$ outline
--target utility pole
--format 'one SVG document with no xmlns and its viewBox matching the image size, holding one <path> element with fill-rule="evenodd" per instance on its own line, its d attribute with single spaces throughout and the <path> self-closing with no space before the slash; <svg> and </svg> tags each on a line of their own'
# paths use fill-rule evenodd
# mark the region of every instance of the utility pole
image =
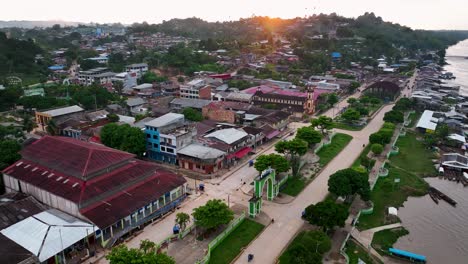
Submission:
<svg viewBox="0 0 468 264">
<path fill-rule="evenodd" d="M 94 97 L 95 101 L 94 99 L 95 103 L 95 111 L 97 111 L 97 97 L 95 93 Z"/>
</svg>

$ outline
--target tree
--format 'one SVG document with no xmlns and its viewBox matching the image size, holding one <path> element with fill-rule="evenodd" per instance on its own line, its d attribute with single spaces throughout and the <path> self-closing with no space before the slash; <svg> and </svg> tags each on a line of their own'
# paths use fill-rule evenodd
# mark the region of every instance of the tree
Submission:
<svg viewBox="0 0 468 264">
<path fill-rule="evenodd" d="M 437 143 L 437 139 L 435 135 L 433 134 L 425 134 L 424 137 L 424 143 L 427 148 L 432 148 L 432 146 L 433 146 Z"/>
<path fill-rule="evenodd" d="M 362 85 L 360 83 L 356 81 L 352 81 L 349 87 L 349 91 L 352 92 L 353 92 Z"/>
<path fill-rule="evenodd" d="M 193 216 L 195 220 L 195 224 L 208 230 L 215 229 L 224 224 L 228 224 L 234 217 L 234 213 L 225 203 L 218 199 L 210 200 L 204 205 L 194 209 L 193 212 Z"/>
<path fill-rule="evenodd" d="M 314 205 L 310 205 L 305 209 L 305 213 L 304 217 L 309 223 L 322 227 L 325 232 L 332 229 L 336 226 L 344 227 L 345 221 L 348 217 L 349 214 L 347 206 L 340 204 L 338 204 L 333 201 L 329 199 L 325 200 Z"/>
<path fill-rule="evenodd" d="M 52 120 L 48 121 L 47 125 L 46 130 L 48 134 L 53 136 L 58 135 L 59 131 L 59 130 L 55 122 L 51 119 Z"/>
<path fill-rule="evenodd" d="M 332 93 L 328 95 L 327 102 L 329 105 L 334 106 L 338 101 L 339 100 L 337 94 L 333 93 Z"/>
<path fill-rule="evenodd" d="M 145 135 L 141 129 L 125 124 L 120 126 L 115 123 L 111 123 L 104 126 L 101 131 L 101 140 L 103 144 L 109 147 L 114 148 L 132 153 L 137 155 L 141 157 L 146 150 L 146 146 Z"/>
<path fill-rule="evenodd" d="M 183 109 L 182 113 L 186 119 L 191 121 L 198 122 L 203 120 L 203 114 L 198 111 L 192 108 L 188 107 Z"/>
<path fill-rule="evenodd" d="M 273 154 L 265 155 L 260 155 L 256 160 L 254 165 L 255 169 L 261 173 L 261 172 L 270 167 L 274 169 L 278 173 L 285 172 L 289 170 L 290 166 L 288 160 L 282 156 L 277 154 L 271 153 Z"/>
<path fill-rule="evenodd" d="M 371 151 L 376 155 L 380 155 L 383 151 L 383 146 L 381 144 L 375 143 L 371 145 Z"/>
<path fill-rule="evenodd" d="M 190 218 L 189 214 L 182 212 L 176 214 L 176 223 L 180 226 L 182 230 L 185 230 L 186 226 L 187 223 L 190 222 Z"/>
<path fill-rule="evenodd" d="M 282 141 L 278 142 L 275 146 L 275 150 L 279 153 L 281 153 L 285 155 L 289 161 L 291 166 L 293 175 L 296 176 L 298 175 L 300 163 L 300 157 L 304 155 L 307 152 L 308 148 L 308 144 L 304 140 L 297 138 L 294 139 L 289 141 Z"/>
<path fill-rule="evenodd" d="M 106 256 L 106 259 L 109 260 L 110 264 L 139 263 L 140 264 L 175 264 L 175 260 L 171 257 L 164 253 L 157 253 L 155 250 L 156 248 L 153 242 L 147 242 L 143 241 L 140 245 L 140 249 L 132 248 L 130 249 L 126 246 L 122 244 L 113 248 L 111 252 Z"/>
<path fill-rule="evenodd" d="M 119 121 L 119 116 L 116 114 L 111 113 L 107 115 L 107 118 L 109 121 L 114 123 Z"/>
<path fill-rule="evenodd" d="M 358 99 L 354 98 L 349 98 L 347 101 L 350 106 L 354 106 L 358 104 L 359 104 L 359 103 Z"/>
<path fill-rule="evenodd" d="M 435 134 L 438 140 L 443 142 L 444 141 L 445 141 L 447 137 L 448 137 L 450 132 L 449 127 L 445 124 L 439 124 L 436 129 Z"/>
<path fill-rule="evenodd" d="M 320 129 L 323 135 L 325 135 L 327 131 L 333 127 L 333 122 L 332 118 L 325 116 L 324 117 L 323 115 L 318 118 L 315 118 L 311 120 L 311 123 L 312 127 Z"/>
<path fill-rule="evenodd" d="M 411 99 L 405 97 L 400 99 L 395 103 L 395 106 L 391 109 L 398 111 L 407 111 L 411 109 L 413 105 Z"/>
<path fill-rule="evenodd" d="M 184 83 L 185 80 L 184 77 L 180 76 L 177 78 L 177 81 L 180 83 Z"/>
<path fill-rule="evenodd" d="M 298 129 L 297 132 L 296 138 L 302 139 L 308 143 L 309 147 L 311 147 L 316 144 L 321 142 L 322 136 L 322 135 L 312 127 L 310 126 L 308 127 L 303 127 Z"/>
<path fill-rule="evenodd" d="M 298 244 L 293 246 L 287 251 L 289 251 L 290 259 L 290 263 L 301 264 L 321 264 L 322 262 L 322 255 L 318 253 L 313 252 L 309 247 L 311 246 L 309 245 Z"/>
<path fill-rule="evenodd" d="M 0 140 L 0 170 L 1 170 L 7 167 L 15 162 L 21 158 L 21 154 L 20 156 L 19 152 L 21 149 L 21 145 L 15 140 Z"/>
<path fill-rule="evenodd" d="M 353 109 L 347 109 L 341 116 L 345 121 L 349 122 L 353 122 L 360 119 L 360 113 L 357 111 Z"/>
<path fill-rule="evenodd" d="M 398 123 L 403 123 L 404 121 L 404 116 L 402 112 L 394 110 L 392 110 L 384 114 L 384 120 L 385 122 Z"/>
<path fill-rule="evenodd" d="M 339 196 L 347 198 L 349 195 L 360 194 L 363 200 L 368 200 L 370 193 L 370 188 L 368 180 L 368 175 L 364 173 L 360 173 L 352 168 L 347 168 L 349 169 L 340 170 L 331 175 L 328 181 L 328 188 L 329 192 L 333 193 Z"/>
<path fill-rule="evenodd" d="M 140 249 L 146 254 L 156 250 L 156 244 L 154 242 L 147 239 L 140 241 Z"/>
<path fill-rule="evenodd" d="M 142 82 L 144 83 L 148 83 L 161 82 L 165 81 L 168 79 L 165 77 L 159 76 L 154 73 L 154 72 L 149 71 L 144 74 L 143 74 L 142 78 Z"/>
<path fill-rule="evenodd" d="M 35 124 L 31 119 L 30 115 L 27 115 L 27 114 L 23 116 L 23 130 L 27 132 L 31 132 L 34 129 L 35 125 Z"/>
<path fill-rule="evenodd" d="M 366 168 L 367 171 L 369 171 L 372 167 L 374 164 L 373 160 L 364 155 L 361 157 L 360 158 L 360 165 L 361 165 Z"/>
</svg>

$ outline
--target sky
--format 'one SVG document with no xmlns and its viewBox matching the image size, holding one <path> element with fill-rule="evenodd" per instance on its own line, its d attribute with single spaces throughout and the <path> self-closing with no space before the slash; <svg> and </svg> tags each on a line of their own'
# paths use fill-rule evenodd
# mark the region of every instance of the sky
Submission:
<svg viewBox="0 0 468 264">
<path fill-rule="evenodd" d="M 329 14 L 333 12 L 346 17 L 356 17 L 366 12 L 373 12 L 385 20 L 408 26 L 414 29 L 468 29 L 468 0 L 291 0 L 287 1 L 281 0 L 157 0 L 135 0 L 131 1 L 119 0 L 80 0 L 76 1 L 56 0 L 2 0 L 0 7 L 0 20 L 59 20 L 77 22 L 94 22 L 103 23 L 120 22 L 126 24 L 137 22 L 157 23 L 174 18 L 198 17 L 210 21 L 218 21 L 235 20 L 256 15 L 287 18 L 323 13 Z"/>
</svg>

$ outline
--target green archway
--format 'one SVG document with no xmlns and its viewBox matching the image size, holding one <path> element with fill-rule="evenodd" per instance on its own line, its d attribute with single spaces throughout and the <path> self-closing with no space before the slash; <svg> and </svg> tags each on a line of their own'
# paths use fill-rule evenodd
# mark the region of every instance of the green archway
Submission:
<svg viewBox="0 0 468 264">
<path fill-rule="evenodd" d="M 258 176 L 254 180 L 254 195 L 249 201 L 249 216 L 254 217 L 260 213 L 262 205 L 262 198 L 264 194 L 264 188 L 266 184 L 266 198 L 271 201 L 278 195 L 280 185 L 286 181 L 287 177 L 279 182 L 276 181 L 276 175 L 275 170 L 270 168 L 265 170 Z"/>
</svg>

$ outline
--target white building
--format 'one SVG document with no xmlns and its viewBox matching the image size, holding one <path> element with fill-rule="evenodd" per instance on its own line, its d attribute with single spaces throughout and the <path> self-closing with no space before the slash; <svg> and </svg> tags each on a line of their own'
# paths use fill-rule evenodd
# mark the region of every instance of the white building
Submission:
<svg viewBox="0 0 468 264">
<path fill-rule="evenodd" d="M 148 64 L 146 63 L 136 63 L 138 64 L 134 64 L 128 65 L 126 67 L 126 71 L 129 72 L 133 72 L 137 73 L 137 78 L 139 78 L 148 71 Z"/>
<path fill-rule="evenodd" d="M 100 68 L 95 68 L 90 70 L 84 71 L 80 71 L 78 74 L 78 79 L 80 84 L 83 85 L 88 86 L 93 84 L 94 83 L 102 84 L 111 83 L 113 78 L 116 74 L 112 72 L 107 68 L 103 67 L 98 67 Z"/>
</svg>

